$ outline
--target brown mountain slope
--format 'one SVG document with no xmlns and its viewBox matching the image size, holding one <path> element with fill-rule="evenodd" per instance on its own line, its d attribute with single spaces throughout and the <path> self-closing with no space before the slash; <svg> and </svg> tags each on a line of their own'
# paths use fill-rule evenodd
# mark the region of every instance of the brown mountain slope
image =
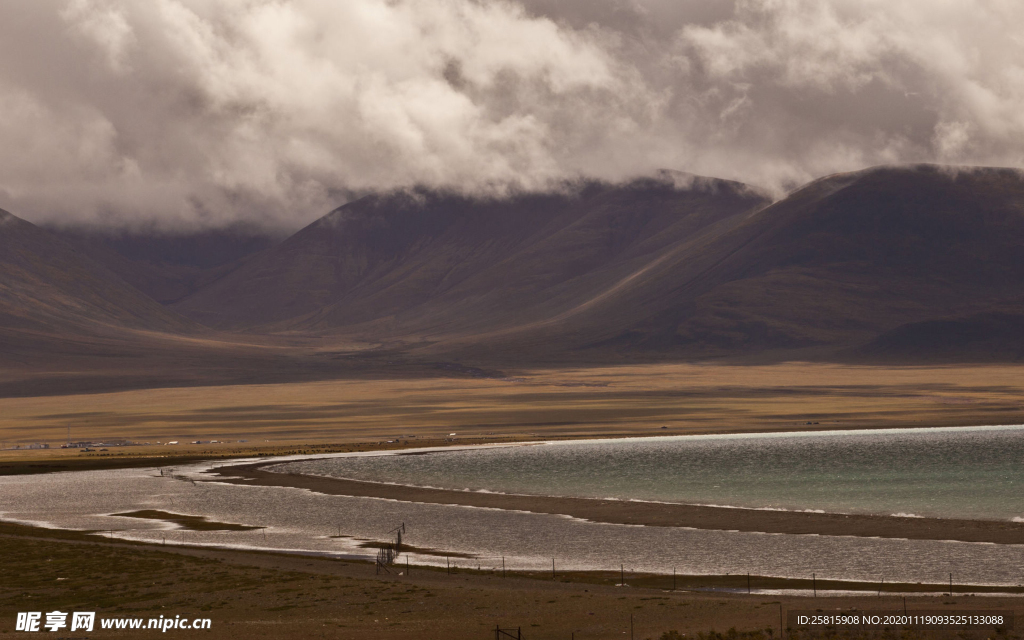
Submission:
<svg viewBox="0 0 1024 640">
<path fill-rule="evenodd" d="M 849 355 L 875 361 L 934 361 L 955 362 L 959 360 L 1017 362 L 1024 362 L 1024 313 L 1020 310 L 1022 305 L 1013 311 L 1003 312 L 996 310 L 958 317 L 944 318 L 906 324 L 884 333 L 865 345 L 853 350 Z"/>
<path fill-rule="evenodd" d="M 69 335 L 100 335 L 127 329 L 173 332 L 191 331 L 196 328 L 195 323 L 173 313 L 135 289 L 109 270 L 48 232 L 5 211 L 0 211 L 0 302 L 0 327 L 10 330 Z"/>
<path fill-rule="evenodd" d="M 280 382 L 374 375 L 377 366 L 372 357 L 343 360 L 322 357 L 318 344 L 289 341 L 258 341 L 247 337 L 214 333 L 176 314 L 130 286 L 118 276 L 51 233 L 0 210 L 0 397 L 67 394 L 141 388 Z M 359 354 L 362 345 L 335 345 L 335 349 L 344 348 Z"/>
<path fill-rule="evenodd" d="M 89 227 L 68 227 L 46 229 L 102 265 L 145 294 L 163 305 L 173 303 L 208 285 L 239 267 L 249 256 L 272 246 L 282 239 L 276 235 L 242 227 L 211 229 L 194 232 L 168 233 L 157 231 L 113 231 Z"/>
<path fill-rule="evenodd" d="M 201 291 L 172 308 L 203 323 L 221 327 L 301 330 L 316 333 L 357 330 L 372 337 L 451 336 L 514 328 L 550 318 L 611 287 L 654 256 L 767 201 L 739 183 L 668 174 L 619 186 L 589 184 L 570 194 L 524 195 L 498 201 L 476 200 L 454 195 L 423 191 L 366 198 L 340 208 Z"/>
<path fill-rule="evenodd" d="M 1024 179 L 1019 171 L 1004 169 L 955 170 L 929 166 L 875 169 L 821 179 L 762 210 L 699 249 L 688 251 L 647 271 L 627 289 L 563 324 L 558 331 L 606 349 L 690 355 L 742 354 L 765 350 L 818 348 L 837 349 L 863 344 L 902 325 L 955 316 L 1020 309 L 1024 292 Z M 959 356 L 972 357 L 966 342 Z M 523 336 L 529 343 L 544 339 Z"/>
<path fill-rule="evenodd" d="M 621 186 L 590 185 L 575 195 L 524 196 L 500 202 L 484 202 L 431 193 L 368 198 L 343 207 L 174 307 L 191 317 L 220 326 L 298 331 L 309 334 L 345 333 L 371 339 L 399 339 L 431 354 L 504 361 L 730 356 L 764 353 L 780 357 L 882 357 L 889 352 L 903 358 L 1006 359 L 997 341 L 966 338 L 991 327 L 1012 336 L 1017 325 L 1005 318 L 1024 312 L 1024 177 L 1008 168 L 880 167 L 817 180 L 770 206 L 743 185 L 704 179 L 682 190 L 665 177 Z"/>
<path fill-rule="evenodd" d="M 817 180 L 777 203 L 679 233 L 663 244 L 635 243 L 636 253 L 627 252 L 595 269 L 542 291 L 546 302 L 537 305 L 536 290 L 517 297 L 517 286 L 487 289 L 497 278 L 473 279 L 395 317 L 404 334 L 437 342 L 430 348 L 454 354 L 502 359 L 596 357 L 600 359 L 768 355 L 772 357 L 893 358 L 911 361 L 926 359 L 1013 360 L 1019 352 L 1006 337 L 1019 325 L 1005 319 L 1024 309 L 1024 179 L 1019 171 L 1004 169 L 960 169 L 919 166 L 879 168 Z M 970 328 L 950 328 L 928 348 L 926 336 L 938 336 L 931 324 L 888 335 L 903 325 L 997 312 L 1001 316 L 969 320 Z M 499 263 L 511 283 L 522 281 L 518 263 Z M 858 351 L 849 350 L 884 335 L 890 337 Z M 1002 339 L 969 337 L 997 330 Z M 534 255 L 553 255 L 539 242 Z M 915 347 L 898 348 L 904 338 Z"/>
</svg>

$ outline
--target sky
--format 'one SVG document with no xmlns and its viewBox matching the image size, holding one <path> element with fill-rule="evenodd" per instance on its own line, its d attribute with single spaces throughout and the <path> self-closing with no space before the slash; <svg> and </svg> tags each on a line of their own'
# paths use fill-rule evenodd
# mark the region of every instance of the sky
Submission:
<svg viewBox="0 0 1024 640">
<path fill-rule="evenodd" d="M 0 208 L 35 222 L 190 230 L 243 222 L 294 230 L 362 193 L 421 185 L 492 197 L 519 190 L 546 190 L 583 177 L 619 181 L 667 169 L 742 181 L 779 195 L 816 177 L 882 164 L 927 163 L 1024 167 L 1024 4 L 1016 0 L 408 0 L 34 0 L 0 4 Z"/>
</svg>

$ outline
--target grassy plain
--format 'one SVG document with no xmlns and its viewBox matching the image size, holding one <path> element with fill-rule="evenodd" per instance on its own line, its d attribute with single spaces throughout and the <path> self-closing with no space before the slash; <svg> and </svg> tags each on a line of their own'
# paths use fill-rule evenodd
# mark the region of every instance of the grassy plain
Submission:
<svg viewBox="0 0 1024 640">
<path fill-rule="evenodd" d="M 1024 367 L 1006 365 L 889 367 L 802 363 L 757 366 L 670 364 L 519 371 L 502 378 L 446 377 L 378 379 L 157 389 L 60 396 L 0 399 L 0 441 L 7 446 L 34 442 L 63 443 L 69 435 L 72 441 L 127 439 L 138 442 L 179 441 L 178 446 L 108 448 L 107 456 L 221 457 L 299 449 L 317 445 L 342 449 L 394 440 L 435 443 L 648 435 L 779 430 L 1024 423 Z M 102 455 L 66 451 L 7 451 L 0 452 L 0 461 Z M 188 445 L 193 440 L 221 440 L 222 444 Z"/>
</svg>

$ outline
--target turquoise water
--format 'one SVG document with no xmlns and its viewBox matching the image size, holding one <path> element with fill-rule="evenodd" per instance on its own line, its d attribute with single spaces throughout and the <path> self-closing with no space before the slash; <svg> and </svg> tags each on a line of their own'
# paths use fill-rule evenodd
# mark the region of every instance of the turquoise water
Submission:
<svg viewBox="0 0 1024 640">
<path fill-rule="evenodd" d="M 329 458 L 288 463 L 276 467 L 289 472 L 462 490 L 600 498 L 630 499 L 755 508 L 1004 520 L 1024 517 L 1024 426 L 673 437 L 573 442 L 432 452 L 419 454 Z"/>
</svg>

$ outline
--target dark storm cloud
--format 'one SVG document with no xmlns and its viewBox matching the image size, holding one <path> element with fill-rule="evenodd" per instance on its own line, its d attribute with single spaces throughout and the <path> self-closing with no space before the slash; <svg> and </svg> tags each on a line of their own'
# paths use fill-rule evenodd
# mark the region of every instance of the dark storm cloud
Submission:
<svg viewBox="0 0 1024 640">
<path fill-rule="evenodd" d="M 777 191 L 820 175 L 874 164 L 924 161 L 1024 165 L 1024 42 L 1015 34 L 1024 12 L 1017 2 L 993 0 L 523 0 L 522 4 L 492 0 L 231 0 L 38 0 L 0 6 L 0 206 L 31 219 L 190 226 L 248 220 L 290 227 L 322 214 L 356 191 L 422 184 L 493 194 L 511 188 L 545 188 L 581 174 L 615 180 L 667 168 L 748 181 Z"/>
</svg>

